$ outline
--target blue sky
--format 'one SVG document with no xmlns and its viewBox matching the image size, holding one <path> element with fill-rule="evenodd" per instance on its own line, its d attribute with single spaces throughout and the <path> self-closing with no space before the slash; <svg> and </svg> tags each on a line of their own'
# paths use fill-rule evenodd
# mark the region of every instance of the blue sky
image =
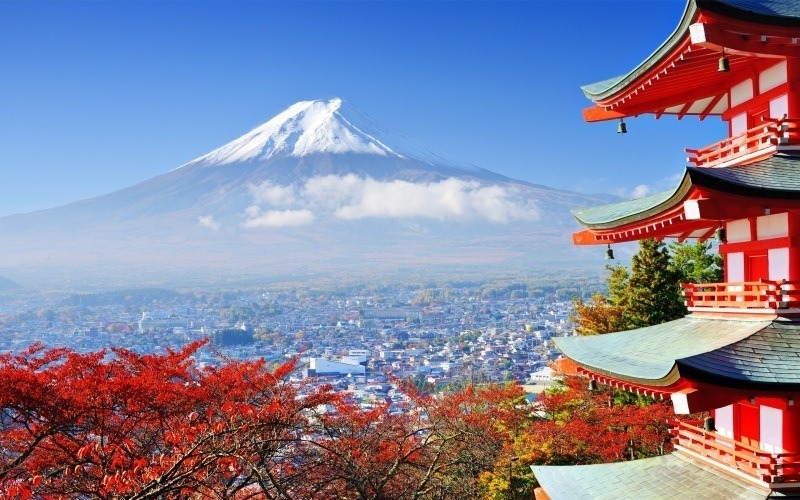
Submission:
<svg viewBox="0 0 800 500">
<path fill-rule="evenodd" d="M 565 189 L 630 195 L 640 184 L 652 189 L 667 189 L 684 164 L 683 148 L 703 146 L 725 136 L 724 124 L 715 117 L 699 124 L 696 118 L 630 119 L 628 136 L 617 136 L 615 123 L 585 124 L 580 109 L 589 105 L 578 86 L 627 72 L 654 50 L 676 27 L 685 6 L 685 1 L 602 1 L 470 2 L 148 2 L 0 3 L 0 173 L 0 215 L 36 210 L 110 192 L 164 173 L 241 135 L 299 100 L 342 97 L 376 119 L 445 155 L 527 181 Z"/>
</svg>

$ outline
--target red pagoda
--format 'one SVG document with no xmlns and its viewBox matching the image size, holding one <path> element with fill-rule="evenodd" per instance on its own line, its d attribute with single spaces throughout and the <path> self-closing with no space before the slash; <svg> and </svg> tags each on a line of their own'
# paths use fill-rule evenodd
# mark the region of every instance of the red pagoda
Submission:
<svg viewBox="0 0 800 500">
<path fill-rule="evenodd" d="M 676 423 L 672 431 L 676 451 L 664 456 L 621 463 L 578 466 L 533 466 L 534 472 L 543 490 L 538 496 L 555 500 L 586 498 L 758 498 L 800 495 L 800 126 L 800 0 L 690 0 L 677 28 L 649 58 L 625 75 L 582 87 L 594 104 L 582 112 L 586 121 L 620 120 L 620 132 L 625 131 L 623 119 L 645 114 L 699 117 L 720 116 L 728 125 L 728 137 L 709 146 L 686 150 L 689 164 L 677 188 L 643 198 L 574 212 L 585 229 L 572 235 L 576 245 L 608 245 L 647 238 L 718 239 L 725 264 L 725 283 L 683 286 L 689 315 L 678 320 L 641 329 L 595 336 L 556 339 L 557 346 L 590 380 L 673 402 L 677 415 L 709 411 L 712 418 L 697 423 Z"/>
</svg>

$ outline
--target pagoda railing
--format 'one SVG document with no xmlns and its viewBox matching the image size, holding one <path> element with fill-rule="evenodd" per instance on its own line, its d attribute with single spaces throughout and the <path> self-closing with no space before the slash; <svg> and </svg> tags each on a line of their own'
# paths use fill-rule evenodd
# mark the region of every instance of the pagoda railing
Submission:
<svg viewBox="0 0 800 500">
<path fill-rule="evenodd" d="M 673 442 L 676 446 L 695 453 L 711 461 L 728 467 L 771 485 L 778 483 L 795 483 L 800 482 L 800 453 L 771 452 L 754 447 L 721 435 L 714 431 L 707 431 L 698 426 L 699 422 L 671 421 Z"/>
<path fill-rule="evenodd" d="M 686 160 L 697 167 L 713 167 L 757 152 L 768 147 L 794 145 L 800 144 L 800 120 L 789 119 L 785 115 L 782 119 L 762 118 L 763 123 L 744 132 L 702 148 L 698 149 L 684 149 L 690 155 Z"/>
<path fill-rule="evenodd" d="M 685 305 L 689 308 L 712 308 L 717 309 L 726 308 L 772 310 L 800 308 L 800 281 L 780 281 L 758 280 L 760 281 L 694 284 L 682 284 Z"/>
</svg>

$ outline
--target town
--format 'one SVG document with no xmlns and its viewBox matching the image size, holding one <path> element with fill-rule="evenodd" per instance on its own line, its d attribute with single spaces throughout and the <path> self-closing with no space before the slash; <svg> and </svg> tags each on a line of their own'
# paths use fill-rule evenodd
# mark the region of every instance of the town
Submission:
<svg viewBox="0 0 800 500">
<path fill-rule="evenodd" d="M 405 379 L 430 389 L 456 387 L 461 384 L 512 381 L 527 384 L 549 380 L 548 363 L 558 356 L 550 338 L 572 334 L 571 295 L 585 295 L 600 288 L 600 281 L 580 284 L 553 278 L 549 284 L 487 283 L 427 289 L 409 285 L 353 286 L 327 291 L 294 288 L 205 293 L 144 289 L 88 294 L 6 294 L 0 300 L 0 352 L 20 352 L 37 341 L 48 347 L 68 347 L 82 353 L 121 346 L 139 353 L 163 352 L 168 348 L 174 350 L 199 339 L 210 338 L 210 343 L 195 354 L 199 365 L 218 365 L 229 360 L 264 359 L 274 364 L 298 358 L 297 377 L 330 383 L 343 390 L 362 391 L 368 387 L 388 388 L 393 380 Z"/>
</svg>

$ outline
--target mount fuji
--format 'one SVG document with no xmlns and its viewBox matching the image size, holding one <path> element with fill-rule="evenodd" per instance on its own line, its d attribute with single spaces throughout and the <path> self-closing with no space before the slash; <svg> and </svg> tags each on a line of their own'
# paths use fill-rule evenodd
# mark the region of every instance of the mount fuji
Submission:
<svg viewBox="0 0 800 500">
<path fill-rule="evenodd" d="M 224 282 L 325 273 L 364 272 L 443 266 L 524 265 L 536 260 L 569 262 L 576 259 L 568 235 L 576 227 L 568 209 L 613 201 L 609 195 L 586 195 L 523 182 L 474 166 L 460 163 L 431 152 L 408 137 L 381 124 L 341 99 L 297 102 L 262 125 L 207 154 L 159 176 L 109 194 L 50 209 L 0 218 L 0 273 L 19 282 L 107 284 L 126 283 Z"/>
</svg>

